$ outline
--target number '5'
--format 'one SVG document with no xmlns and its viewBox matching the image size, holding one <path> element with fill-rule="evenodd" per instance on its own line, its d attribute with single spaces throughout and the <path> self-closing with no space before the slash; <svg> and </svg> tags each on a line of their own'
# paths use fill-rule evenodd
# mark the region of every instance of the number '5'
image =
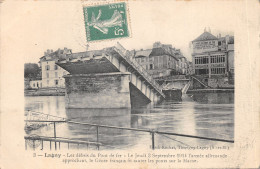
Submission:
<svg viewBox="0 0 260 169">
<path fill-rule="evenodd" d="M 115 28 L 114 32 L 116 36 L 117 35 L 123 35 L 124 34 L 124 30 L 123 29 Z"/>
</svg>

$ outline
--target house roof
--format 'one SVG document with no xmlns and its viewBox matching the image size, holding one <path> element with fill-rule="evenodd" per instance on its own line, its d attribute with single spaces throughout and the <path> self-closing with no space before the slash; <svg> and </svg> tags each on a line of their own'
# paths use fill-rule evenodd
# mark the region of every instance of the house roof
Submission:
<svg viewBox="0 0 260 169">
<path fill-rule="evenodd" d="M 153 48 L 151 53 L 150 56 L 156 56 L 167 55 L 171 56 L 176 60 L 178 60 L 178 57 L 177 56 L 170 53 L 163 48 L 161 47 L 157 48 Z"/>
<path fill-rule="evenodd" d="M 166 55 L 170 55 L 170 53 L 169 53 L 164 49 L 161 47 L 157 47 L 159 48 L 153 48 L 151 54 L 151 56 L 155 56 Z"/>
<path fill-rule="evenodd" d="M 94 50 L 92 51 L 88 51 L 75 53 L 69 54 L 67 55 L 71 58 L 76 58 L 80 56 L 81 57 L 85 58 L 86 57 L 90 57 L 95 56 L 93 57 L 98 56 L 102 56 L 102 53 L 105 51 L 101 50 Z"/>
<path fill-rule="evenodd" d="M 205 31 L 205 32 L 198 37 L 194 40 L 192 42 L 200 41 L 213 40 L 217 40 L 219 39 L 210 33 Z"/>
<path fill-rule="evenodd" d="M 136 51 L 135 57 L 143 57 L 141 56 L 149 57 L 152 51 L 152 49 L 148 49 L 146 50 L 142 50 Z"/>
<path fill-rule="evenodd" d="M 35 81 L 42 80 L 42 77 L 36 77 L 28 79 L 31 81 Z"/>
<path fill-rule="evenodd" d="M 40 61 L 50 61 L 59 59 L 63 54 L 63 57 L 67 55 L 72 53 L 72 50 L 70 49 L 65 48 L 63 49 L 59 49 L 53 52 L 51 50 L 51 52 L 46 54 L 40 58 Z"/>
</svg>

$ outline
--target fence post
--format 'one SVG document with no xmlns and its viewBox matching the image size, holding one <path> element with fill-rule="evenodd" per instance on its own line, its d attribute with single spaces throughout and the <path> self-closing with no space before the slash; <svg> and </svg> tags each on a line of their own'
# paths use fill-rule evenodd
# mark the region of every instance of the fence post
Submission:
<svg viewBox="0 0 260 169">
<path fill-rule="evenodd" d="M 97 125 L 97 143 L 99 142 L 99 136 L 98 138 L 99 132 L 99 127 Z M 97 144 L 97 148 L 99 151 L 99 145 Z"/>
<path fill-rule="evenodd" d="M 54 138 L 56 139 L 56 123 L 54 121 Z M 57 150 L 56 140 L 55 142 L 55 150 Z"/>
<path fill-rule="evenodd" d="M 35 140 L 33 140 L 33 150 L 35 150 Z"/>
<path fill-rule="evenodd" d="M 25 138 L 25 150 L 27 150 L 27 140 Z"/>
<path fill-rule="evenodd" d="M 41 150 L 43 150 L 43 140 L 40 142 L 42 142 L 42 146 Z"/>
<path fill-rule="evenodd" d="M 154 151 L 154 131 L 151 132 L 152 136 L 152 148 Z"/>
</svg>

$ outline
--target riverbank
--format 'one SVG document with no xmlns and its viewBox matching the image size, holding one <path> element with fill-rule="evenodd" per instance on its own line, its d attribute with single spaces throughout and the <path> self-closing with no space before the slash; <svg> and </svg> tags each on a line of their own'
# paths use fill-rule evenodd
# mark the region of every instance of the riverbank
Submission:
<svg viewBox="0 0 260 169">
<path fill-rule="evenodd" d="M 195 89 L 189 90 L 188 89 L 187 94 L 196 93 L 234 93 L 234 88 L 229 88 L 231 89 L 227 88 L 229 89 Z"/>
<path fill-rule="evenodd" d="M 65 96 L 65 89 L 63 88 L 39 88 L 41 89 L 36 89 L 24 90 L 24 95 L 27 96 Z"/>
</svg>

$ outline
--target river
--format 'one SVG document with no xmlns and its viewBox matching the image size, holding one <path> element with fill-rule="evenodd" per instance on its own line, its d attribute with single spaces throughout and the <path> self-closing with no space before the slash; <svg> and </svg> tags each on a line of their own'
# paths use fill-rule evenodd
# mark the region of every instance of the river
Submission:
<svg viewBox="0 0 260 169">
<path fill-rule="evenodd" d="M 127 109 L 65 109 L 65 100 L 64 96 L 45 96 L 25 97 L 25 113 L 28 110 L 42 113 L 65 118 L 73 121 L 115 126 L 133 128 L 154 130 L 175 133 L 206 137 L 216 138 L 221 139 L 234 140 L 234 93 L 205 93 L 201 94 L 184 95 L 182 101 L 164 101 L 156 105 L 143 108 Z M 149 149 L 152 143 L 150 133 L 124 130 L 119 129 L 99 128 L 99 140 L 103 145 L 99 149 L 127 149 L 138 148 Z M 164 135 L 155 134 L 155 148 L 171 148 L 177 146 L 200 146 L 211 145 L 220 146 L 225 145 L 232 146 L 232 143 L 226 143 L 185 137 Z M 87 141 L 96 141 L 96 127 L 64 123 L 56 124 L 57 137 L 63 137 Z M 35 130 L 25 131 L 25 135 L 35 135 L 53 137 L 53 125 L 48 125 Z M 81 146 L 82 149 L 87 147 Z"/>
</svg>

